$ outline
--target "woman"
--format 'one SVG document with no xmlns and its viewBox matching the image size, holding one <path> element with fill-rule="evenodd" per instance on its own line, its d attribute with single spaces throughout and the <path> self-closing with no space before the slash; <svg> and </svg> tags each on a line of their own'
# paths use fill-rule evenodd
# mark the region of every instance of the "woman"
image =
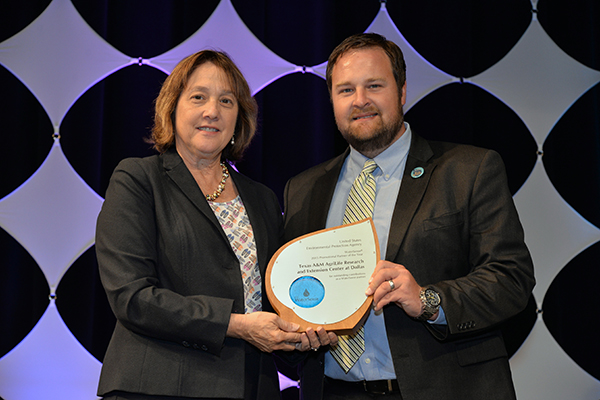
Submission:
<svg viewBox="0 0 600 400">
<path fill-rule="evenodd" d="M 227 161 L 239 160 L 255 132 L 257 109 L 246 82 L 239 70 L 225 54 L 212 51 L 201 51 L 181 61 L 166 80 L 157 99 L 152 142 L 160 154 L 142 159 L 125 159 L 114 170 L 97 226 L 96 247 L 101 278 L 117 322 L 103 365 L 98 394 L 107 399 L 243 398 L 248 399 L 270 399 L 279 397 L 278 377 L 270 351 L 279 350 L 306 350 L 320 343 L 313 331 L 311 338 L 297 332 L 298 326 L 282 320 L 270 311 L 262 285 L 262 277 L 270 256 L 279 248 L 282 231 L 281 213 L 277 199 L 272 191 L 229 168 Z M 323 345 L 328 342 L 327 334 L 321 336 Z"/>
</svg>

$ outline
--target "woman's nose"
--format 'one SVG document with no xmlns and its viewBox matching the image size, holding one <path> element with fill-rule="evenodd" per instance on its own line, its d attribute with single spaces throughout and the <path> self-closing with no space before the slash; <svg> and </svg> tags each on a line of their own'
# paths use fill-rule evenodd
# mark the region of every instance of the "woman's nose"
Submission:
<svg viewBox="0 0 600 400">
<path fill-rule="evenodd" d="M 217 118 L 219 114 L 218 105 L 218 101 L 215 99 L 210 99 L 206 102 L 204 110 L 203 115 L 208 118 L 213 119 Z"/>
</svg>

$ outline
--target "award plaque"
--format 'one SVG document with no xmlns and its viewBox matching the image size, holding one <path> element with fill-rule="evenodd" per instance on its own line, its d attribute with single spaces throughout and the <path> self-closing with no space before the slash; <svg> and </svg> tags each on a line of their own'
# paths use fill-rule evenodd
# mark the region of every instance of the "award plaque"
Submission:
<svg viewBox="0 0 600 400">
<path fill-rule="evenodd" d="M 318 231 L 300 237 L 282 246 L 275 254 L 267 266 L 265 285 L 268 298 L 276 311 L 283 319 L 300 325 L 300 331 L 305 331 L 307 327 L 323 326 L 327 330 L 342 334 L 353 332 L 368 314 L 372 301 L 372 296 L 365 295 L 369 280 L 379 259 L 379 245 L 372 218 L 353 223 Z"/>
</svg>

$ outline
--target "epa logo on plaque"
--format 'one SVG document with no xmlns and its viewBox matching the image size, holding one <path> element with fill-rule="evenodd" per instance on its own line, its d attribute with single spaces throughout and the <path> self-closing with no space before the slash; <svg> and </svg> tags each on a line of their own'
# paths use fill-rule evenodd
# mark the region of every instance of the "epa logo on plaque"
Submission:
<svg viewBox="0 0 600 400">
<path fill-rule="evenodd" d="M 367 314 L 372 302 L 372 296 L 366 297 L 364 293 L 368 285 L 369 279 L 379 259 L 379 246 L 373 222 L 370 218 L 357 222 L 315 232 L 298 238 L 282 246 L 270 261 L 266 274 L 266 289 L 268 298 L 276 311 L 285 320 L 298 323 L 302 332 L 308 327 L 322 326 L 326 329 L 342 334 L 351 332 Z"/>
</svg>

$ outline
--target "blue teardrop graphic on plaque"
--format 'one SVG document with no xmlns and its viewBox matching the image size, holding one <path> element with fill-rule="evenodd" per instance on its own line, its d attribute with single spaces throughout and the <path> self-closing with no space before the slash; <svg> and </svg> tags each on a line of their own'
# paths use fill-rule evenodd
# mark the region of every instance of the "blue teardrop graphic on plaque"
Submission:
<svg viewBox="0 0 600 400">
<path fill-rule="evenodd" d="M 323 284 L 317 279 L 311 276 L 305 276 L 297 279 L 290 285 L 289 293 L 292 300 L 298 306 L 305 308 L 311 308 L 317 306 L 323 300 L 325 292 Z"/>
</svg>

